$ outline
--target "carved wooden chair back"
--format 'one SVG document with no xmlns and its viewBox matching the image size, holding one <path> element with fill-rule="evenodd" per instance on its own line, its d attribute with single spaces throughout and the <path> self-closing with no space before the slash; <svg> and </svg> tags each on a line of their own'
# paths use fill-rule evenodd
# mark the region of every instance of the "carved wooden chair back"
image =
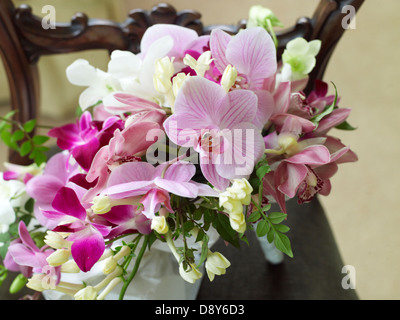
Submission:
<svg viewBox="0 0 400 320">
<path fill-rule="evenodd" d="M 37 117 L 40 103 L 37 63 L 41 56 L 62 53 L 66 53 L 90 49 L 127 50 L 137 53 L 140 49 L 140 41 L 144 33 L 149 26 L 160 23 L 174 24 L 193 29 L 200 35 L 209 34 L 216 25 L 204 26 L 201 21 L 201 15 L 197 12 L 190 10 L 178 12 L 171 6 L 167 4 L 159 4 L 149 11 L 138 9 L 130 11 L 126 20 L 121 23 L 104 20 L 88 18 L 84 13 L 75 14 L 70 23 L 57 24 L 55 29 L 43 29 L 42 24 L 42 19 L 34 15 L 30 7 L 26 5 L 15 7 L 11 0 L 1 0 L 0 5 L 0 51 L 8 78 L 10 90 L 11 104 L 12 109 L 18 109 L 17 120 L 24 122 Z M 294 26 L 278 34 L 279 46 L 277 53 L 279 59 L 287 42 L 297 37 L 302 37 L 309 41 L 316 39 L 322 40 L 322 47 L 318 56 L 316 67 L 310 76 L 309 86 L 313 85 L 315 79 L 322 79 L 330 57 L 335 47 L 345 30 L 340 24 L 346 13 L 342 12 L 344 7 L 350 5 L 357 11 L 364 0 L 321 0 L 312 18 L 300 18 Z M 217 25 L 225 30 L 233 34 L 245 27 L 245 21 L 241 21 L 236 25 Z M 16 153 L 10 152 L 9 161 L 14 163 L 25 164 L 31 161 L 26 158 L 22 158 Z"/>
</svg>

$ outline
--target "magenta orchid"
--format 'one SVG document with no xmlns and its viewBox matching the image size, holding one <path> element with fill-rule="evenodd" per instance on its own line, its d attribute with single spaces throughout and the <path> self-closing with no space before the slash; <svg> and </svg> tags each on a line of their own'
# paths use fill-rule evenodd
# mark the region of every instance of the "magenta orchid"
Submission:
<svg viewBox="0 0 400 320">
<path fill-rule="evenodd" d="M 150 145 L 154 143 L 154 141 L 150 141 L 146 138 L 149 131 L 159 129 L 159 125 L 157 123 L 149 121 L 140 122 L 136 121 L 121 131 L 119 129 L 115 130 L 113 138 L 110 140 L 109 144 L 103 147 L 96 153 L 86 178 L 90 182 L 98 181 L 96 187 L 92 188 L 85 197 L 85 199 L 90 199 L 101 191 L 102 188 L 106 185 L 109 173 L 117 166 L 125 162 L 140 161 L 140 158 Z"/>
<path fill-rule="evenodd" d="M 46 215 L 50 217 L 53 215 L 68 217 L 72 218 L 70 223 L 65 224 L 61 224 L 54 229 L 53 231 L 72 233 L 67 238 L 68 241 L 72 241 L 71 252 L 73 258 L 79 267 L 84 272 L 88 272 L 99 259 L 103 253 L 105 248 L 104 237 L 108 235 L 112 227 L 90 221 L 87 215 L 86 209 L 82 205 L 80 200 L 73 189 L 66 187 L 62 187 L 57 193 L 53 201 L 52 205 L 55 211 L 47 211 Z"/>
<path fill-rule="evenodd" d="M 199 153 L 201 169 L 206 179 L 217 189 L 224 190 L 229 184 L 229 180 L 239 176 L 245 176 L 251 173 L 256 162 L 262 155 L 264 147 L 260 130 L 252 124 L 257 111 L 257 96 L 250 91 L 242 90 L 236 90 L 226 93 L 221 86 L 204 78 L 195 76 L 186 80 L 177 97 L 175 104 L 175 113 L 165 121 L 164 126 L 170 140 L 180 146 L 193 147 Z M 239 162 L 246 158 L 245 164 Z"/>
<path fill-rule="evenodd" d="M 122 121 L 116 117 L 110 117 L 103 122 L 93 121 L 90 113 L 86 111 L 81 116 L 78 123 L 74 124 L 68 124 L 64 126 L 52 129 L 48 132 L 49 136 L 57 138 L 57 145 L 64 150 L 69 150 L 74 158 L 83 169 L 87 171 L 90 167 L 94 157 L 99 149 L 111 139 L 113 133 L 117 128 L 122 129 Z"/>
</svg>

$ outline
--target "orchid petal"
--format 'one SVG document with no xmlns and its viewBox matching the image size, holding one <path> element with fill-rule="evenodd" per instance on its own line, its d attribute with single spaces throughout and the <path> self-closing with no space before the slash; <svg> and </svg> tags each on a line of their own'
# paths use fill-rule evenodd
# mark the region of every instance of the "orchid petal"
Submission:
<svg viewBox="0 0 400 320">
<path fill-rule="evenodd" d="M 124 183 L 145 181 L 145 182 L 153 180 L 154 173 L 155 171 L 155 167 L 149 163 L 145 162 L 129 162 L 121 165 L 115 168 L 110 175 L 107 185 L 108 187 Z"/>
<path fill-rule="evenodd" d="M 189 47 L 190 43 L 194 41 L 198 38 L 198 34 L 193 30 L 170 24 L 155 24 L 146 30 L 142 38 L 141 43 L 141 51 L 143 54 L 145 56 L 153 51 L 151 47 L 154 42 L 163 37 L 168 36 L 172 37 L 173 45 L 169 51 L 165 54 L 171 57 L 182 58 L 185 50 Z"/>
<path fill-rule="evenodd" d="M 168 167 L 163 178 L 169 180 L 171 180 L 179 182 L 188 182 L 195 175 L 196 171 L 194 164 L 182 162 L 178 163 L 175 163 Z"/>
<path fill-rule="evenodd" d="M 209 181 L 214 188 L 219 190 L 221 191 L 225 191 L 227 187 L 228 187 L 230 182 L 229 179 L 224 178 L 220 176 L 217 172 L 215 164 L 212 163 L 208 160 L 202 157 L 200 157 L 200 164 L 201 170 L 203 174 L 207 181 Z"/>
<path fill-rule="evenodd" d="M 222 73 L 224 72 L 226 67 L 230 64 L 226 57 L 226 50 L 228 45 L 232 38 L 232 36 L 220 29 L 215 29 L 211 31 L 210 42 L 210 46 L 214 63 L 218 70 Z"/>
<path fill-rule="evenodd" d="M 226 52 L 226 56 L 228 61 L 235 66 L 239 73 L 245 74 L 248 78 L 251 89 L 260 88 L 263 86 L 264 79 L 274 75 L 277 69 L 276 54 L 276 49 L 273 41 L 270 35 L 262 27 L 256 27 L 243 30 L 233 37 L 229 43 Z"/>
<path fill-rule="evenodd" d="M 340 124 L 346 120 L 349 115 L 351 111 L 351 109 L 341 108 L 340 109 L 336 109 L 332 111 L 332 113 L 322 119 L 319 123 L 318 127 L 315 131 L 315 134 L 324 134 L 332 128 Z"/>
<path fill-rule="evenodd" d="M 93 266 L 100 258 L 104 251 L 105 247 L 104 240 L 100 233 L 89 227 L 74 234 L 67 239 L 74 241 L 71 247 L 71 253 L 74 260 L 82 271 L 85 272 L 89 271 Z"/>
<path fill-rule="evenodd" d="M 207 128 L 207 125 L 216 124 L 216 120 L 221 117 L 220 112 L 221 108 L 223 110 L 227 108 L 228 98 L 224 89 L 219 85 L 202 77 L 194 76 L 185 80 L 185 81 L 179 92 L 175 102 L 175 114 L 185 113 L 186 114 L 191 114 L 204 126 L 201 128 Z"/>
<path fill-rule="evenodd" d="M 155 215 L 155 213 L 159 211 L 161 207 L 161 203 L 162 204 L 166 207 L 169 212 L 173 212 L 173 211 L 170 205 L 170 197 L 168 193 L 166 191 L 154 188 L 153 188 L 142 198 L 141 203 L 143 204 L 144 208 L 143 213 L 148 219 L 152 219 Z"/>
<path fill-rule="evenodd" d="M 275 104 L 273 96 L 270 92 L 263 90 L 254 91 L 257 96 L 258 100 L 258 106 L 255 118 L 254 118 L 253 122 L 258 128 L 262 129 L 268 121 L 273 113 L 275 109 Z"/>
<path fill-rule="evenodd" d="M 320 145 L 311 146 L 306 148 L 298 153 L 289 158 L 285 159 L 284 161 L 294 164 L 322 165 L 329 163 L 331 159 L 329 151 L 325 146 Z"/>
<path fill-rule="evenodd" d="M 222 129 L 226 128 L 230 128 L 240 123 L 245 122 L 252 122 L 256 115 L 257 111 L 257 97 L 252 91 L 239 89 L 232 91 L 228 94 L 229 98 L 229 104 L 222 104 L 219 109 L 220 115 L 219 127 Z"/>
<path fill-rule="evenodd" d="M 140 58 L 136 55 L 129 51 L 115 50 L 111 54 L 109 63 L 108 64 L 108 72 L 117 78 L 130 77 L 139 73 L 142 62 Z"/>
<path fill-rule="evenodd" d="M 74 217 L 80 220 L 84 220 L 86 217 L 86 211 L 80 202 L 75 192 L 70 188 L 62 187 L 57 193 L 52 203 L 53 208 L 60 212 Z"/>
<path fill-rule="evenodd" d="M 154 182 L 157 186 L 173 194 L 183 197 L 189 198 L 193 198 L 197 197 L 198 191 L 195 185 L 194 185 L 189 182 L 180 182 L 159 178 L 155 178 Z"/>
<path fill-rule="evenodd" d="M 96 68 L 90 65 L 88 61 L 84 59 L 76 59 L 72 64 L 67 67 L 66 72 L 67 79 L 73 84 L 79 86 L 89 86 L 93 84 L 96 80 L 97 76 Z"/>
<path fill-rule="evenodd" d="M 235 179 L 249 176 L 253 171 L 255 163 L 260 159 L 264 152 L 265 148 L 265 144 L 260 130 L 251 123 L 241 123 L 231 128 L 229 134 L 224 134 L 225 141 L 224 142 L 225 149 L 223 154 L 221 154 L 215 164 L 217 173 L 222 177 L 228 179 Z"/>
<path fill-rule="evenodd" d="M 301 183 L 306 177 L 308 172 L 308 168 L 304 165 L 300 164 L 295 164 L 284 162 L 282 162 L 278 167 L 275 173 L 276 185 L 278 186 L 278 190 L 283 193 L 287 195 L 289 198 L 293 198 L 296 194 L 298 188 Z"/>
</svg>

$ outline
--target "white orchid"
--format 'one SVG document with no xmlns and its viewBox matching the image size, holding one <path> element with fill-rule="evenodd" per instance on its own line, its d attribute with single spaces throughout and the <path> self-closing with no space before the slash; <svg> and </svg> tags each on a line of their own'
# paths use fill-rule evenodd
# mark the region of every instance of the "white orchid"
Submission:
<svg viewBox="0 0 400 320">
<path fill-rule="evenodd" d="M 102 101 L 113 93 L 118 92 L 122 92 L 129 93 L 148 100 L 157 101 L 163 96 L 155 90 L 153 83 L 153 75 L 155 71 L 155 62 L 159 59 L 166 56 L 173 46 L 173 41 L 171 37 L 166 36 L 155 41 L 145 56 L 141 54 L 136 55 L 130 51 L 115 50 L 111 54 L 107 72 L 94 67 L 86 59 L 79 59 L 73 62 L 66 70 L 67 79 L 74 85 L 87 87 L 81 94 L 79 98 L 80 107 L 84 110 Z"/>
</svg>

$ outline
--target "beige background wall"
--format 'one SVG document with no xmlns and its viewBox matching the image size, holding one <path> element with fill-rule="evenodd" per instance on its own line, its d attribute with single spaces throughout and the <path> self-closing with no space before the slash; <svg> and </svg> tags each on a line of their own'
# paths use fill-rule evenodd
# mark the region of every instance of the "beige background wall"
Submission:
<svg viewBox="0 0 400 320">
<path fill-rule="evenodd" d="M 335 132 L 346 144 L 350 144 L 361 160 L 357 163 L 343 165 L 333 180 L 332 194 L 327 198 L 321 198 L 326 210 L 346 264 L 356 267 L 356 280 L 357 290 L 361 299 L 400 299 L 400 257 L 399 253 L 400 241 L 399 231 L 400 213 L 398 202 L 400 195 L 400 174 L 397 165 L 400 159 L 400 108 L 398 104 L 398 83 L 400 48 L 400 0 L 367 0 L 357 16 L 356 30 L 348 30 L 337 48 L 328 68 L 325 80 L 334 82 L 342 97 L 341 106 L 354 108 L 349 121 L 359 129 L 354 132 Z M 99 68 L 105 68 L 107 61 L 105 52 L 86 52 L 79 54 L 43 58 L 40 62 L 43 87 L 43 115 L 46 120 L 53 123 L 66 121 L 75 110 L 80 89 L 72 86 L 65 80 L 65 67 L 78 57 L 86 58 Z M 237 23 L 241 18 L 246 18 L 249 7 L 254 4 L 260 4 L 271 8 L 287 27 L 301 15 L 311 15 L 319 0 L 271 0 L 267 1 L 219 0 L 170 0 L 177 10 L 195 9 L 203 14 L 203 24 L 226 23 Z M 77 10 L 87 12 L 91 17 L 110 18 L 123 22 L 129 9 L 138 8 L 150 9 L 155 2 L 128 0 L 109 1 L 105 0 L 74 0 L 64 1 L 33 0 L 24 2 L 32 5 L 35 13 L 40 14 L 40 8 L 45 4 L 52 4 L 57 8 L 57 21 L 68 21 Z M 0 101 L 7 107 L 8 95 L 4 72 L 0 68 Z"/>
</svg>

